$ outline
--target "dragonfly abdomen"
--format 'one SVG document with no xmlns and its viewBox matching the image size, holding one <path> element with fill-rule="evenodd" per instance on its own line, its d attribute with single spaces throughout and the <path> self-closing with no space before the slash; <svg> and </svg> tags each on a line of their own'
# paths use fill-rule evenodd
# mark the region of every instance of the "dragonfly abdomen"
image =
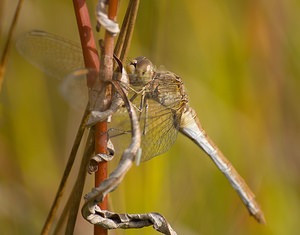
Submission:
<svg viewBox="0 0 300 235">
<path fill-rule="evenodd" d="M 258 222 L 264 224 L 265 222 L 263 213 L 255 199 L 255 195 L 247 185 L 242 177 L 238 173 L 235 169 L 230 162 L 222 153 L 208 136 L 205 131 L 202 127 L 196 115 L 195 111 L 191 108 L 187 106 L 185 111 L 182 116 L 181 125 L 179 131 L 188 137 L 206 152 L 216 165 L 226 177 L 234 189 L 235 189 L 246 206 L 251 215 L 253 215 Z"/>
</svg>

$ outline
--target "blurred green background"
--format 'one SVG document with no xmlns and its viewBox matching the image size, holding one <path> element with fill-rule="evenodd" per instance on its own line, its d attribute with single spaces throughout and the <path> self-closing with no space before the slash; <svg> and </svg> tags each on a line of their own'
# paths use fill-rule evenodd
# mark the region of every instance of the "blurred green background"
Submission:
<svg viewBox="0 0 300 235">
<path fill-rule="evenodd" d="M 278 1 L 238 0 L 192 0 L 188 1 L 172 0 L 142 0 L 138 15 L 129 57 L 146 56 L 155 64 L 164 66 L 182 77 L 190 98 L 190 104 L 196 110 L 204 128 L 244 178 L 255 193 L 266 217 L 266 226 L 260 225 L 250 216 L 234 190 L 206 155 L 187 139 L 180 135 L 169 152 L 137 167 L 133 167 L 117 190 L 110 194 L 110 204 L 114 211 L 133 213 L 160 212 L 166 217 L 178 234 L 297 234 L 299 230 L 300 206 L 300 160 L 298 148 L 300 137 L 300 64 L 300 2 L 295 0 Z M 57 89 L 60 82 L 45 75 L 22 58 L 15 49 L 15 40 L 24 32 L 34 29 L 41 29 L 79 42 L 72 1 L 62 0 L 45 1 L 27 0 L 24 4 L 10 50 L 4 84 L 0 96 L 0 222 L 1 234 L 39 234 L 53 199 L 82 114 L 71 110 L 61 97 Z M 8 30 L 17 1 L 1 1 L 0 40 L 2 53 Z M 75 234 L 92 234 L 93 227 L 83 220 L 79 215 Z M 159 234 L 150 227 L 141 230 L 111 231 L 108 234 Z M 121 23 L 128 1 L 121 1 L 118 19 Z M 93 184 L 93 177 L 88 176 L 84 193 L 89 191 Z M 94 1 L 88 1 L 89 9 L 94 20 Z M 116 160 L 109 165 L 111 170 L 116 164 Z M 71 179 L 75 178 L 77 172 L 73 172 Z"/>
</svg>

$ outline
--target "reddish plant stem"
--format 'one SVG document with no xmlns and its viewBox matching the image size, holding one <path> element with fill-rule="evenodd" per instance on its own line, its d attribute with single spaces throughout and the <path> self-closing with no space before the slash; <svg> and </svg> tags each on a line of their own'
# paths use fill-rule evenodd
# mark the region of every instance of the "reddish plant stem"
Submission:
<svg viewBox="0 0 300 235">
<path fill-rule="evenodd" d="M 99 72 L 99 66 L 100 66 L 98 53 L 92 29 L 89 15 L 87 7 L 85 0 L 73 0 L 73 3 L 77 21 L 78 28 L 80 36 L 83 53 L 84 61 L 86 67 L 89 68 L 95 69 Z M 93 77 L 88 77 L 87 80 L 87 84 L 90 89 L 92 87 L 94 82 L 95 82 Z"/>
<path fill-rule="evenodd" d="M 73 0 L 74 9 L 81 41 L 85 65 L 89 68 L 93 68 L 99 71 L 99 60 L 91 26 L 87 9 L 86 5 L 84 0 Z M 48 215 L 42 230 L 41 234 L 45 235 L 49 233 L 51 227 L 59 204 L 62 198 L 71 169 L 73 165 L 82 136 L 84 132 L 84 126 L 80 124 L 69 158 L 55 198 Z M 63 214 L 60 218 L 56 227 L 54 231 L 60 231 L 63 222 L 68 212 L 64 213 L 68 209 L 65 207 Z M 86 122 L 88 117 L 88 110 L 86 110 L 82 120 L 81 124 Z M 91 87 L 94 81 L 90 78 L 88 78 L 89 87 Z M 74 230 L 74 226 L 68 224 L 67 228 Z M 72 220 L 73 224 L 73 220 L 69 216 L 69 220 Z M 74 225 L 76 220 L 76 216 L 75 215 Z"/>
<path fill-rule="evenodd" d="M 85 0 L 73 0 L 74 7 L 78 26 L 81 42 L 83 53 L 85 65 L 87 68 L 91 68 L 95 69 L 98 73 L 100 64 L 99 62 L 99 58 L 92 29 L 88 12 Z M 106 153 L 107 143 L 107 135 L 99 133 L 106 133 L 107 129 L 107 122 L 98 122 L 95 127 L 95 153 Z M 107 164 L 108 163 L 104 162 L 99 164 L 97 173 L 95 175 L 95 186 L 98 186 L 103 180 L 107 178 Z M 95 226 L 94 235 L 106 235 L 107 231 L 98 226 Z M 95 83 L 94 76 L 87 76 L 87 84 L 89 88 L 92 88 L 94 83 Z M 107 209 L 107 199 L 105 198 L 101 205 L 100 204 L 101 209 Z M 102 83 L 97 83 L 100 85 Z"/>
<path fill-rule="evenodd" d="M 101 71 L 105 74 L 104 78 L 106 83 L 107 82 L 112 79 L 113 67 L 114 37 L 106 30 L 104 41 L 104 52 L 101 59 Z M 95 153 L 107 153 L 107 122 L 101 122 L 96 124 L 95 129 Z M 95 187 L 98 187 L 101 182 L 107 178 L 107 162 L 100 162 L 98 165 L 98 170 L 95 174 Z M 118 0 L 110 0 L 108 10 L 108 18 L 112 20 L 116 21 L 117 12 L 118 4 Z M 107 235 L 107 230 L 99 226 L 95 225 L 94 228 L 94 235 Z M 109 83 L 106 87 L 106 91 L 107 105 L 110 104 L 111 92 L 111 84 Z M 107 210 L 107 197 L 105 197 L 102 203 L 99 205 L 102 210 Z"/>
<path fill-rule="evenodd" d="M 106 153 L 107 151 L 107 132 L 106 134 L 107 129 L 107 122 L 101 122 L 96 124 L 95 129 L 95 153 Z M 98 165 L 98 170 L 95 174 L 95 187 L 98 187 L 101 182 L 107 178 L 107 162 L 100 162 Z M 97 225 L 94 225 L 94 235 L 107 235 L 107 230 Z M 105 197 L 100 205 L 99 205 L 102 210 L 107 210 L 107 197 Z M 101 133 L 105 133 L 105 134 L 101 134 Z"/>
<path fill-rule="evenodd" d="M 85 65 L 88 68 L 93 68 L 99 71 L 99 59 L 96 48 L 95 41 L 91 27 L 89 16 L 86 5 L 85 0 L 73 0 L 81 41 L 82 46 Z M 107 122 L 98 122 L 95 127 L 95 153 L 107 153 Z M 106 32 L 104 42 L 104 53 L 107 58 L 111 58 L 108 62 L 107 66 L 102 64 L 101 68 L 105 69 L 103 70 L 104 74 L 109 69 L 108 74 L 112 74 L 112 63 L 114 44 L 114 37 L 110 33 Z M 107 178 L 107 163 L 103 162 L 98 165 L 98 170 L 95 175 L 95 186 L 97 187 L 103 180 Z M 109 5 L 109 10 L 108 15 L 111 20 L 116 20 L 118 1 L 116 0 L 110 0 Z M 94 226 L 94 235 L 106 235 L 108 231 L 98 226 Z M 89 88 L 93 87 L 94 82 L 93 77 L 89 77 L 87 83 Z M 101 209 L 107 209 L 107 200 L 106 197 L 100 205 Z M 106 94 L 110 95 L 112 93 L 110 91 L 111 87 L 107 86 L 106 90 Z M 111 102 L 107 100 L 107 105 Z M 104 85 L 102 82 L 100 85 Z"/>
</svg>

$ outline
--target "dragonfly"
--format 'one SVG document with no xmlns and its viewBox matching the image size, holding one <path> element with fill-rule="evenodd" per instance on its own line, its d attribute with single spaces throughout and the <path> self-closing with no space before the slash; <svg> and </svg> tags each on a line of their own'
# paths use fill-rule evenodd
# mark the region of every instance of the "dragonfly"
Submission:
<svg viewBox="0 0 300 235">
<path fill-rule="evenodd" d="M 252 216 L 260 223 L 265 223 L 264 215 L 253 193 L 244 180 L 229 161 L 209 137 L 201 125 L 194 109 L 190 107 L 185 89 L 181 78 L 177 75 L 169 71 L 157 71 L 151 61 L 144 57 L 140 56 L 131 60 L 126 67 L 129 78 L 129 86 L 123 83 L 123 86 L 127 86 L 128 93 L 128 97 L 137 113 L 142 134 L 141 141 L 141 161 L 144 162 L 169 150 L 176 140 L 178 131 L 190 139 L 206 153 L 225 176 L 236 191 Z M 74 104 L 74 97 L 68 98 L 72 94 L 78 97 L 75 99 L 84 100 L 87 104 L 87 91 L 80 92 L 86 87 L 83 81 L 74 76 L 74 70 L 84 67 L 82 53 L 80 45 L 68 39 L 42 31 L 32 31 L 21 36 L 17 42 L 17 48 L 22 56 L 50 76 L 61 78 L 66 77 L 62 83 L 66 87 L 64 97 Z M 130 121 L 125 107 L 121 107 L 112 117 L 111 126 L 109 133 L 110 140 L 117 139 L 116 143 L 121 143 L 120 150 L 129 142 L 130 126 Z"/>
</svg>

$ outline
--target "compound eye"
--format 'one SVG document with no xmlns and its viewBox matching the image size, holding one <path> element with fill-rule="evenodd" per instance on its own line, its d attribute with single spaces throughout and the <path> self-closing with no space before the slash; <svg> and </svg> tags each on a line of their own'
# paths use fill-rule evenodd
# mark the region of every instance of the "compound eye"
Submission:
<svg viewBox="0 0 300 235">
<path fill-rule="evenodd" d="M 127 73 L 131 74 L 135 74 L 136 72 L 136 70 L 137 60 L 134 59 L 127 65 L 126 70 L 127 68 Z"/>
<path fill-rule="evenodd" d="M 137 57 L 139 58 L 135 58 L 137 59 L 136 70 L 139 74 L 145 75 L 145 73 L 149 73 L 153 72 L 153 66 L 151 61 L 144 57 Z"/>
<path fill-rule="evenodd" d="M 130 65 L 134 65 L 132 66 L 136 67 L 138 61 L 134 59 L 134 60 L 131 61 Z"/>
</svg>

